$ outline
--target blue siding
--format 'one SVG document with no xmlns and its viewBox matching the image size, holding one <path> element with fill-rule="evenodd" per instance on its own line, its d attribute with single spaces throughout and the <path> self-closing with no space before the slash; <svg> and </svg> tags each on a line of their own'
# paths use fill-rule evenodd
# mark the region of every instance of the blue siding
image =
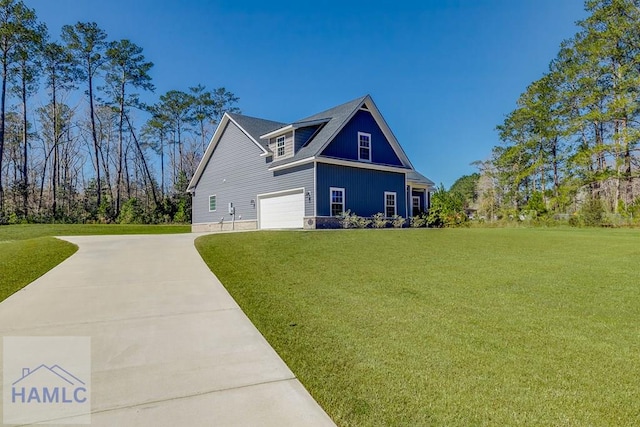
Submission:
<svg viewBox="0 0 640 427">
<path fill-rule="evenodd" d="M 424 190 L 419 190 L 413 189 L 412 192 L 412 196 L 416 196 L 420 197 L 420 203 L 421 211 L 426 211 L 428 207 L 428 204 L 426 196 L 426 191 Z M 413 201 L 412 199 L 410 205 L 412 213 L 412 211 L 413 203 L 412 205 Z"/>
<path fill-rule="evenodd" d="M 371 133 L 371 147 L 372 163 L 399 166 L 403 165 L 369 111 L 360 110 L 354 116 L 344 127 L 321 154 L 325 156 L 358 161 L 358 132 Z"/>
<path fill-rule="evenodd" d="M 317 131 L 320 126 L 313 126 L 303 127 L 295 130 L 295 153 L 297 153 L 300 148 L 306 143 L 313 134 Z"/>
<path fill-rule="evenodd" d="M 345 210 L 350 210 L 357 215 L 366 217 L 385 210 L 384 201 L 384 191 L 396 192 L 398 214 L 406 218 L 406 200 L 405 175 L 401 173 L 373 170 L 342 166 L 318 163 L 317 168 L 316 190 L 317 216 L 331 216 L 330 207 L 330 187 L 345 188 Z"/>
<path fill-rule="evenodd" d="M 230 221 L 232 217 L 228 213 L 228 203 L 233 203 L 236 210 L 236 220 L 257 220 L 257 208 L 251 201 L 258 204 L 257 195 L 272 192 L 301 188 L 313 193 L 314 172 L 313 163 L 277 172 L 267 170 L 271 159 L 259 156 L 262 152 L 240 129 L 230 122 L 227 126 L 207 165 L 205 170 L 196 186 L 193 198 L 193 223 L 213 223 L 221 220 Z M 217 212 L 209 212 L 209 195 L 217 195 Z M 305 201 L 305 216 L 313 216 L 314 212 L 313 201 Z"/>
</svg>

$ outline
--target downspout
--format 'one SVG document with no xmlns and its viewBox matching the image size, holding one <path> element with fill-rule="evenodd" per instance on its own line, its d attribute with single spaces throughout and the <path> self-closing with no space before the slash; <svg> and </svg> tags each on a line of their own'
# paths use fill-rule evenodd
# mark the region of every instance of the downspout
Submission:
<svg viewBox="0 0 640 427">
<path fill-rule="evenodd" d="M 318 215 L 317 208 L 318 197 L 317 196 L 317 166 L 318 164 L 315 160 L 313 163 L 314 172 L 313 193 L 313 204 L 314 216 L 314 220 L 316 220 Z"/>
<path fill-rule="evenodd" d="M 408 212 L 408 199 L 410 195 L 410 185 L 408 185 L 407 180 L 407 175 L 405 172 L 405 183 L 404 181 L 405 187 L 405 218 L 407 218 L 409 217 Z"/>
</svg>

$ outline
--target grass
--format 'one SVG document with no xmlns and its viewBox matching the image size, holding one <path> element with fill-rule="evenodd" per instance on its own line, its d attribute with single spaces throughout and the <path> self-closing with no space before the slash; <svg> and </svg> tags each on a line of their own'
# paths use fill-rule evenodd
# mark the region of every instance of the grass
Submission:
<svg viewBox="0 0 640 427">
<path fill-rule="evenodd" d="M 164 226 L 132 225 L 102 225 L 36 224 L 31 225 L 22 225 L 0 226 L 0 302 L 5 299 L 45 273 L 70 256 L 77 250 L 77 246 L 65 241 L 57 239 L 51 236 L 122 234 L 150 234 L 181 233 L 190 232 L 190 226 L 180 226 L 168 225 Z"/>
<path fill-rule="evenodd" d="M 96 224 L 27 224 L 23 225 L 12 225 L 0 226 L 0 241 L 15 240 L 22 240 L 32 238 L 47 236 L 65 236 L 88 235 L 117 235 L 140 234 L 158 234 L 189 233 L 191 228 L 190 225 L 144 225 Z"/>
<path fill-rule="evenodd" d="M 59 240 L 52 237 L 40 237 L 30 239 L 11 241 L 0 241 L 0 302 L 39 277 L 76 252 L 77 246 L 71 243 Z"/>
<path fill-rule="evenodd" d="M 633 426 L 640 422 L 640 290 L 638 260 L 640 256 L 640 234 L 634 230 L 566 229 L 487 229 L 423 230 L 350 230 L 327 232 L 265 232 L 204 236 L 195 241 L 202 256 L 259 329 L 337 424 L 343 426 L 460 426 L 493 425 Z"/>
</svg>

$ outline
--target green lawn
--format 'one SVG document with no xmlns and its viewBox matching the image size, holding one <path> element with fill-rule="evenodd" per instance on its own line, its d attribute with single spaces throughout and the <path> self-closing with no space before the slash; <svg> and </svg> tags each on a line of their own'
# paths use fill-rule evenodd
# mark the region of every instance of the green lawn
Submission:
<svg viewBox="0 0 640 427">
<path fill-rule="evenodd" d="M 76 251 L 77 247 L 71 243 L 56 239 L 50 236 L 79 235 L 130 234 L 186 233 L 190 231 L 190 226 L 179 226 L 169 225 L 165 226 L 129 225 L 84 225 L 50 224 L 37 225 L 22 225 L 0 226 L 0 302 L 12 294 L 25 286 L 64 260 Z"/>
<path fill-rule="evenodd" d="M 15 240 L 21 240 L 38 237 L 49 236 L 101 235 L 151 234 L 189 233 L 191 228 L 190 225 L 143 225 L 95 224 L 26 224 L 24 225 L 14 225 L 0 226 L 0 241 Z"/>
<path fill-rule="evenodd" d="M 403 425 L 408 426 L 515 426 L 632 426 L 640 424 L 640 232 L 632 230 L 574 229 L 415 229 L 409 230 L 349 230 L 322 232 L 263 232 L 204 236 L 195 242 L 202 256 L 267 339 L 332 418 L 341 426 Z"/>
</svg>

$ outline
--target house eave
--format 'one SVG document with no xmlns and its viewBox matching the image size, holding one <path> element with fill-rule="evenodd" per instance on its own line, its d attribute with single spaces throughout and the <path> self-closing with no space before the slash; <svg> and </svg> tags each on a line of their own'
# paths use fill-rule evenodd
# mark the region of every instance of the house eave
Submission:
<svg viewBox="0 0 640 427">
<path fill-rule="evenodd" d="M 291 131 L 295 131 L 297 129 L 305 127 L 313 126 L 325 123 L 331 119 L 319 119 L 315 120 L 303 121 L 293 123 L 270 132 L 266 134 L 260 136 L 260 139 L 267 139 L 275 137 Z"/>
<path fill-rule="evenodd" d="M 312 162 L 316 160 L 316 157 L 310 157 L 302 159 L 296 161 L 285 164 L 273 166 L 268 168 L 268 170 L 273 171 L 277 171 L 286 169 L 294 167 Z"/>
<path fill-rule="evenodd" d="M 290 163 L 274 166 L 269 168 L 270 171 L 278 171 L 296 167 L 305 164 L 312 162 L 357 168 L 390 172 L 406 173 L 410 171 L 410 169 L 403 167 L 355 161 L 319 156 L 315 156 L 298 160 Z"/>
<path fill-rule="evenodd" d="M 280 128 L 266 134 L 260 136 L 260 139 L 268 139 L 288 132 L 293 130 L 295 126 L 291 125 L 287 125 L 287 126 Z"/>
<path fill-rule="evenodd" d="M 408 180 L 407 179 L 407 184 L 411 186 L 412 188 L 421 189 L 429 189 L 434 188 L 434 185 L 428 184 L 422 183 L 424 182 L 419 182 Z"/>
<path fill-rule="evenodd" d="M 316 157 L 316 162 L 319 163 L 330 164 L 334 165 L 351 167 L 364 169 L 403 173 L 405 174 L 411 170 L 407 168 L 398 166 L 379 164 L 367 162 L 347 160 L 327 157 L 321 156 Z"/>
</svg>

